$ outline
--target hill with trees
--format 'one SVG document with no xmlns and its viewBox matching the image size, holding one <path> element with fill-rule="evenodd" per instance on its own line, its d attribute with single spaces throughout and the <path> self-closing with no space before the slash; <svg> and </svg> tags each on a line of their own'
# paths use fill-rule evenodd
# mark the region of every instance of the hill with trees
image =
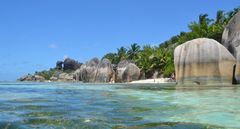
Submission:
<svg viewBox="0 0 240 129">
<path fill-rule="evenodd" d="M 188 24 L 189 32 L 180 32 L 179 34 L 172 37 L 168 40 L 162 43 L 157 46 L 145 45 L 141 47 L 137 43 L 133 43 L 130 47 L 123 47 L 118 48 L 116 52 L 112 53 L 108 53 L 102 57 L 108 59 L 114 64 L 118 64 L 122 60 L 133 60 L 140 69 L 142 74 L 142 78 L 151 78 L 156 72 L 165 77 L 169 77 L 174 73 L 174 69 L 173 54 L 175 47 L 187 41 L 198 38 L 204 38 L 202 37 L 214 39 L 221 43 L 222 34 L 226 25 L 230 20 L 240 9 L 240 7 L 232 9 L 234 10 L 227 12 L 225 12 L 222 10 L 217 11 L 215 20 L 208 17 L 208 14 L 200 14 L 198 21 L 195 21 Z"/>
</svg>

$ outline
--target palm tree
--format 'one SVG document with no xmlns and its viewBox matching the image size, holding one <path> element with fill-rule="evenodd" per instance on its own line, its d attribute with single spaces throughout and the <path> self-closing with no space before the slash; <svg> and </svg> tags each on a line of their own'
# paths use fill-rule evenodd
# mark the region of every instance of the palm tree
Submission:
<svg viewBox="0 0 240 129">
<path fill-rule="evenodd" d="M 108 54 L 104 55 L 102 59 L 106 58 L 107 59 L 113 64 L 118 64 L 117 58 L 117 54 L 115 53 L 106 53 Z"/>
<path fill-rule="evenodd" d="M 154 50 L 153 49 L 150 45 L 145 45 L 144 47 L 143 45 L 143 50 L 139 52 L 138 56 L 140 57 L 136 59 L 136 63 L 139 68 L 140 68 L 142 73 L 148 78 L 151 77 L 151 73 L 152 73 L 150 68 L 152 63 L 149 57 L 151 56 Z"/>
<path fill-rule="evenodd" d="M 120 62 L 122 60 L 127 59 L 127 49 L 126 48 L 122 46 L 123 47 L 118 48 L 117 51 L 117 59 L 118 57 L 117 61 Z"/>
<path fill-rule="evenodd" d="M 228 16 L 227 21 L 229 21 L 234 15 L 240 11 L 240 7 L 236 7 L 238 8 L 234 8 L 233 11 L 228 12 L 227 14 Z"/>
<path fill-rule="evenodd" d="M 223 10 L 221 10 L 217 11 L 217 12 L 215 24 L 224 24 L 224 23 L 226 20 L 225 15 Z"/>
<path fill-rule="evenodd" d="M 127 53 L 128 55 L 128 59 L 133 60 L 135 61 L 138 57 L 138 55 L 140 51 L 141 47 L 136 43 L 130 45 L 132 46 L 130 47 Z"/>
</svg>

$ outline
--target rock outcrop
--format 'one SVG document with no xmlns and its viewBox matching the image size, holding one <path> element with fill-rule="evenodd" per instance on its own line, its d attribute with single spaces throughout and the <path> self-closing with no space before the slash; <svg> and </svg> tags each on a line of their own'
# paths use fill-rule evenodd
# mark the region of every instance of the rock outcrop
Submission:
<svg viewBox="0 0 240 129">
<path fill-rule="evenodd" d="M 56 63 L 56 67 L 54 67 L 58 70 L 62 70 L 63 66 L 63 61 L 57 61 Z"/>
<path fill-rule="evenodd" d="M 33 75 L 29 74 L 27 75 L 22 77 L 17 80 L 20 81 L 32 81 L 41 82 L 45 81 L 45 78 L 39 75 Z"/>
<path fill-rule="evenodd" d="M 111 82 L 115 82 L 116 78 L 116 73 L 117 75 L 117 82 L 128 82 L 136 80 L 138 80 L 140 75 L 140 69 L 131 61 L 129 61 L 125 60 L 120 62 L 116 68 L 108 59 L 104 59 L 100 61 L 96 58 L 93 58 L 93 59 L 89 61 L 82 65 L 80 69 L 76 70 L 74 74 L 74 79 L 75 77 L 77 81 L 90 82 L 106 83 Z M 117 72 L 114 71 L 116 70 Z"/>
<path fill-rule="evenodd" d="M 119 82 L 130 82 L 136 80 L 138 80 L 140 76 L 140 70 L 132 61 L 126 60 L 122 60 L 124 61 L 120 61 L 117 67 L 117 77 L 116 81 Z"/>
<path fill-rule="evenodd" d="M 97 70 L 98 65 L 100 61 L 99 60 L 98 58 L 94 58 L 89 61 L 87 62 L 86 63 L 82 68 L 81 66 L 80 70 L 81 80 L 84 82 L 95 82 L 95 78 Z"/>
<path fill-rule="evenodd" d="M 18 81 L 33 81 L 33 77 L 34 79 L 33 75 L 29 74 L 27 75 L 26 75 L 22 77 L 19 78 Z"/>
<path fill-rule="evenodd" d="M 59 76 L 58 81 L 65 81 L 63 82 L 70 81 L 74 81 L 74 75 L 71 73 L 61 73 Z"/>
<path fill-rule="evenodd" d="M 38 75 L 34 75 L 35 82 L 36 81 L 42 82 L 46 80 L 45 79 L 43 76 Z"/>
<path fill-rule="evenodd" d="M 116 81 L 119 82 L 123 82 L 123 74 L 128 64 L 133 63 L 132 61 L 128 60 L 123 60 L 119 62 L 116 69 L 117 76 Z"/>
<path fill-rule="evenodd" d="M 226 48 L 216 41 L 211 39 L 203 38 L 198 38 L 200 39 L 195 39 L 187 42 L 177 47 L 174 52 L 174 60 L 176 76 L 176 80 L 178 84 L 191 84 L 189 85 L 196 84 L 200 85 L 221 84 L 232 84 L 233 74 L 234 68 L 233 68 L 236 62 L 235 58 L 232 55 Z"/>
<path fill-rule="evenodd" d="M 110 83 L 108 82 L 114 83 L 116 80 L 117 73 L 118 75 L 118 82 L 130 82 L 136 80 L 138 80 L 140 75 L 140 69 L 131 61 L 122 61 L 117 65 L 113 65 L 108 59 L 104 59 L 100 61 L 98 58 L 94 58 L 84 64 L 81 64 L 76 61 L 69 58 L 67 58 L 63 62 L 59 61 L 56 63 L 56 67 L 53 69 L 43 71 L 35 73 L 35 75 L 30 75 L 20 78 L 19 81 L 50 81 L 71 82 L 75 81 L 79 81 L 95 83 Z M 41 75 L 46 76 L 47 80 L 39 76 L 37 75 Z M 63 64 L 63 69 L 62 67 Z"/>
<path fill-rule="evenodd" d="M 95 82 L 102 82 L 100 83 L 105 82 L 103 83 L 114 81 L 115 79 L 115 73 L 113 69 L 113 65 L 111 63 L 108 59 L 102 59 L 104 60 L 100 61 L 97 67 L 97 70 L 95 78 Z"/>
<path fill-rule="evenodd" d="M 76 81 L 76 78 L 75 73 L 77 73 L 77 69 L 79 69 L 80 68 L 82 64 L 75 60 L 68 58 L 67 58 L 63 61 L 57 61 L 56 64 L 55 68 L 51 68 L 48 70 L 44 70 L 39 72 L 35 72 L 35 74 L 33 75 L 29 74 L 18 79 L 18 81 L 40 81 L 38 82 L 47 81 L 54 81 L 67 82 L 71 82 Z"/>
<path fill-rule="evenodd" d="M 72 71 L 76 70 L 81 67 L 81 63 L 79 63 L 79 62 L 69 58 L 66 58 L 63 62 L 63 70 L 66 70 L 64 71 L 68 70 L 72 70 Z"/>
<path fill-rule="evenodd" d="M 106 59 L 104 59 L 101 61 L 100 61 L 96 58 L 94 58 L 92 59 L 81 66 L 81 68 L 75 71 L 74 76 L 77 79 L 75 80 L 86 82 L 97 82 L 102 83 L 109 82 L 113 79 L 115 75 L 113 69 L 113 67 L 110 61 Z"/>
<path fill-rule="evenodd" d="M 81 74 L 80 76 L 81 73 L 80 68 L 76 70 L 73 74 L 73 76 L 74 80 L 78 81 L 82 81 L 81 76 L 80 78 Z M 83 66 L 82 64 L 81 68 Z"/>
<path fill-rule="evenodd" d="M 236 57 L 237 61 L 235 69 L 234 77 L 235 81 L 234 83 L 239 84 L 240 84 L 240 12 L 239 12 L 230 20 L 223 33 L 222 40 L 223 45 Z"/>
<path fill-rule="evenodd" d="M 58 82 L 58 78 L 53 76 L 51 78 L 50 76 L 50 81 L 56 82 L 57 80 Z"/>
<path fill-rule="evenodd" d="M 237 58 L 237 60 L 234 73 L 234 84 L 240 84 L 240 52 L 238 52 L 237 56 L 236 60 Z"/>
<path fill-rule="evenodd" d="M 227 26 L 226 26 L 222 36 L 222 44 L 232 53 L 234 57 L 237 57 L 237 52 L 240 51 L 240 12 L 238 12 L 229 22 Z"/>
</svg>

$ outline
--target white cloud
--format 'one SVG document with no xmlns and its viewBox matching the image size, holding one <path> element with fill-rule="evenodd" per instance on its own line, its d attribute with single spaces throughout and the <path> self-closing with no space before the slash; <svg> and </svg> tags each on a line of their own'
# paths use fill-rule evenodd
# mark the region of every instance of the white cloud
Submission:
<svg viewBox="0 0 240 129">
<path fill-rule="evenodd" d="M 57 47 L 57 45 L 55 44 L 49 44 L 48 47 L 52 49 L 58 48 Z"/>
</svg>

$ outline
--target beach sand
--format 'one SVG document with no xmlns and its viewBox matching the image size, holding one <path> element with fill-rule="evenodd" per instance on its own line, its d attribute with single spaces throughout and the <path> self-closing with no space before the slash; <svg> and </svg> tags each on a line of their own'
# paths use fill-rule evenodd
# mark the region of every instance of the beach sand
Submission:
<svg viewBox="0 0 240 129">
<path fill-rule="evenodd" d="M 175 83 L 175 81 L 174 81 L 170 78 L 155 78 L 157 79 L 152 79 L 140 80 L 129 82 L 132 83 Z"/>
</svg>

